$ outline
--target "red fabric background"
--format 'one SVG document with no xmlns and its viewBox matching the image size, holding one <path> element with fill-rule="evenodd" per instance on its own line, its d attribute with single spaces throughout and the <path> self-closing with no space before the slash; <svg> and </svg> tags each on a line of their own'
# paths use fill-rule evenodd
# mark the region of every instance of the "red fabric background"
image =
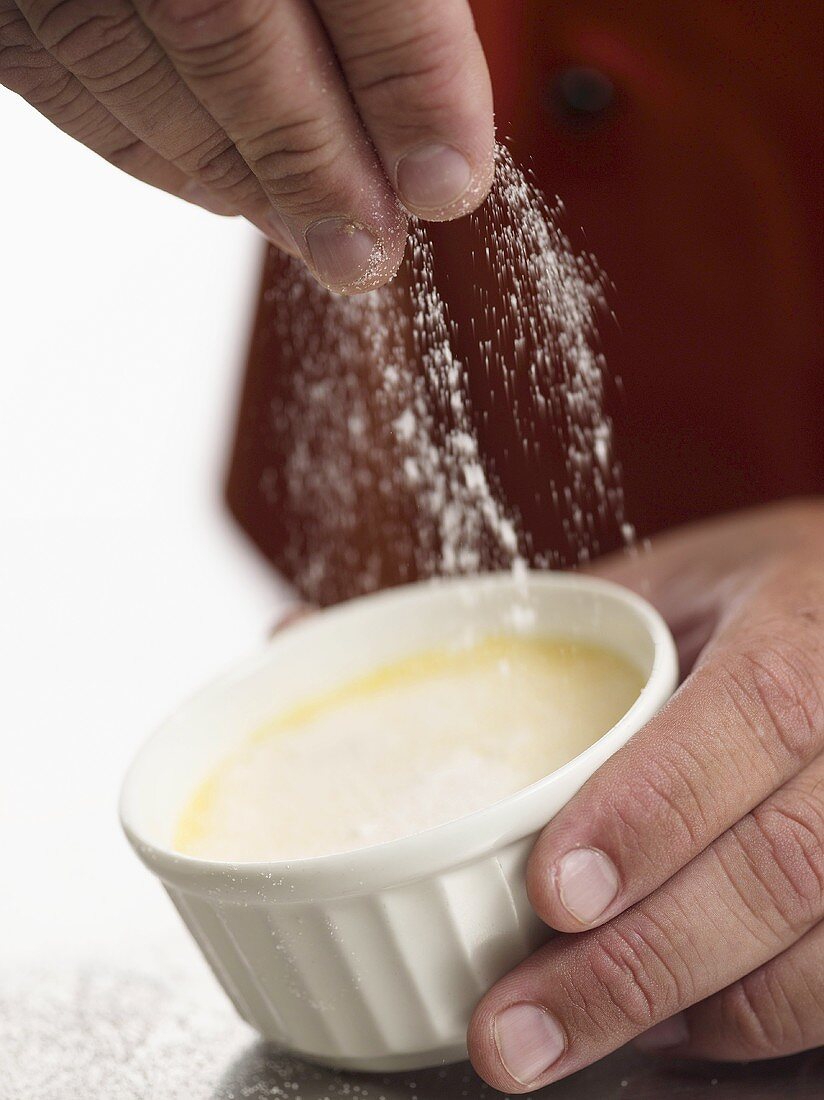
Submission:
<svg viewBox="0 0 824 1100">
<path fill-rule="evenodd" d="M 508 135 L 517 160 L 532 166 L 546 194 L 561 196 L 568 212 L 567 228 L 576 244 L 592 250 L 616 287 L 610 301 L 619 323 L 605 325 L 602 342 L 611 368 L 622 378 L 624 397 L 612 397 L 617 449 L 624 466 L 629 517 L 643 534 L 713 513 L 794 494 L 824 491 L 824 373 L 822 347 L 822 18 L 819 4 L 730 0 L 638 0 L 625 4 L 599 0 L 475 0 L 474 9 L 493 75 L 499 133 Z M 227 498 L 235 515 L 271 560 L 286 570 L 296 551 L 311 553 L 311 538 L 295 528 L 286 496 L 260 490 L 263 472 L 274 468 L 290 444 L 269 413 L 290 370 L 271 331 L 271 308 L 262 297 L 240 412 Z M 539 549 L 558 544 L 557 526 L 530 484 L 531 471 L 510 462 L 513 442 L 507 424 L 499 421 L 483 439 L 511 498 L 522 509 Z M 445 296 L 457 318 L 474 308 L 464 264 L 470 227 L 467 220 L 436 228 L 436 243 Z M 593 67 L 613 82 L 614 100 L 593 115 L 568 109 L 557 94 L 558 75 L 570 66 Z M 325 603 L 355 593 L 349 578 L 342 573 L 314 596 Z M 362 544 L 392 555 L 381 544 L 380 524 L 371 517 L 357 536 Z M 284 276 L 278 258 L 270 255 L 263 287 Z M 388 564 L 381 583 L 393 583 L 399 572 Z"/>
</svg>

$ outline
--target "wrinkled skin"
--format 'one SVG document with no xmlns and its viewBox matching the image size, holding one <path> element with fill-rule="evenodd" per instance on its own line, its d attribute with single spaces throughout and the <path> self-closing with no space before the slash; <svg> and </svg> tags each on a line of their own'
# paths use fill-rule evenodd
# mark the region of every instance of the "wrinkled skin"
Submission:
<svg viewBox="0 0 824 1100">
<path fill-rule="evenodd" d="M 554 939 L 497 983 L 478 1004 L 469 1029 L 469 1050 L 476 1069 L 492 1086 L 521 1094 L 562 1078 L 634 1038 L 643 1049 L 685 1057 L 720 1060 L 748 1060 L 786 1055 L 824 1043 L 824 504 L 817 500 L 776 505 L 675 530 L 653 541 L 646 553 L 601 562 L 595 571 L 637 590 L 659 608 L 676 635 L 684 680 L 671 702 L 590 780 L 542 833 L 529 860 L 527 886 L 532 904 L 545 923 L 567 935 Z"/>
<path fill-rule="evenodd" d="M 429 220 L 448 220 L 472 210 L 484 199 L 492 179 L 493 123 L 490 78 L 467 0 L 102 0 L 0 0 L 0 83 L 17 92 L 62 129 L 128 173 L 217 213 L 246 215 L 279 248 L 302 257 L 321 283 L 339 291 L 354 292 L 385 283 L 397 270 L 405 247 L 407 211 Z"/>
</svg>

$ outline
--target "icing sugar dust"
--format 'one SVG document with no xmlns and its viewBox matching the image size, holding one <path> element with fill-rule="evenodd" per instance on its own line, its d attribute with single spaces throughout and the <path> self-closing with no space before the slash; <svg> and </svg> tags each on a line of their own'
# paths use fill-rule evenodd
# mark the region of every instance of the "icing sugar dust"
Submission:
<svg viewBox="0 0 824 1100">
<path fill-rule="evenodd" d="M 592 256 L 576 253 L 559 225 L 563 209 L 550 206 L 503 146 L 497 146 L 495 183 L 487 202 L 471 217 L 483 248 L 471 261 L 483 266 L 488 279 L 476 281 L 472 336 L 478 331 L 476 363 L 461 362 L 457 349 L 466 345 L 438 287 L 435 249 L 426 226 L 413 220 L 404 276 L 383 288 L 355 297 L 332 297 L 295 266 L 294 279 L 272 289 L 282 300 L 280 335 L 299 365 L 290 402 L 274 410 L 277 431 L 287 422 L 293 442 L 286 459 L 285 492 L 304 536 L 287 563 L 306 597 L 328 603 L 331 574 L 345 570 L 349 594 L 372 591 L 387 582 L 379 542 L 390 540 L 401 571 L 397 579 L 473 573 L 531 562 L 541 568 L 588 561 L 607 544 L 632 542 L 635 534 L 626 519 L 619 464 L 613 454 L 611 421 L 605 411 L 606 362 L 598 349 L 598 324 L 606 311 L 604 278 Z M 469 383 L 475 369 L 505 394 L 507 404 L 494 410 L 516 433 L 525 460 L 541 471 L 540 506 L 554 513 L 565 544 L 559 551 L 534 548 L 529 531 L 481 441 Z M 376 524 L 382 529 L 368 552 L 361 545 Z"/>
</svg>

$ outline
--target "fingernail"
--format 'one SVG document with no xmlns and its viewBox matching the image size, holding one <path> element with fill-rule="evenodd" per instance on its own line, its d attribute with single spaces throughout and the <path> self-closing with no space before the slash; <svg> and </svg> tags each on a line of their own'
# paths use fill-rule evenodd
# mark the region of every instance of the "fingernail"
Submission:
<svg viewBox="0 0 824 1100">
<path fill-rule="evenodd" d="M 306 232 L 306 241 L 317 275 L 329 287 L 348 287 L 354 285 L 366 274 L 377 243 L 371 233 L 363 227 L 340 218 L 327 218 L 313 224 Z"/>
<path fill-rule="evenodd" d="M 472 182 L 472 169 L 466 158 L 455 148 L 441 144 L 428 144 L 406 154 L 399 160 L 396 171 L 397 187 L 403 201 L 411 208 L 423 210 L 435 210 L 449 207 L 459 200 Z"/>
<path fill-rule="evenodd" d="M 521 1084 L 528 1085 L 536 1080 L 559 1059 L 565 1048 L 564 1033 L 556 1020 L 543 1006 L 532 1003 L 520 1003 L 508 1007 L 497 1015 L 494 1023 L 495 1041 L 500 1059 L 509 1074 Z"/>
<path fill-rule="evenodd" d="M 598 919 L 617 896 L 619 885 L 618 873 L 611 860 L 601 851 L 588 848 L 571 850 L 561 858 L 557 866 L 557 882 L 561 902 L 570 914 L 580 923 L 589 924 Z"/>
<path fill-rule="evenodd" d="M 221 215 L 229 215 L 235 213 L 233 208 L 196 181 L 192 180 L 186 183 L 178 192 L 179 196 L 188 202 L 201 207 L 210 212 Z"/>
<path fill-rule="evenodd" d="M 636 1037 L 632 1044 L 643 1052 L 651 1052 L 663 1050 L 681 1045 L 687 1042 L 689 1038 L 689 1032 L 684 1012 L 675 1015 L 657 1024 L 647 1031 Z"/>
</svg>

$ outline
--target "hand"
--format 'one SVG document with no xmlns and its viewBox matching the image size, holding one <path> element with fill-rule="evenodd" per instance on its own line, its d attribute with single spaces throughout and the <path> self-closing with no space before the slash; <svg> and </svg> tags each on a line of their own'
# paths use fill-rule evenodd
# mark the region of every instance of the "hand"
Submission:
<svg viewBox="0 0 824 1100">
<path fill-rule="evenodd" d="M 532 905 L 547 924 L 569 935 L 554 939 L 495 985 L 477 1007 L 468 1034 L 473 1065 L 489 1083 L 509 1093 L 523 1093 L 568 1075 L 636 1036 L 641 1048 L 712 1060 L 746 1060 L 785 1055 L 824 1043 L 824 503 L 809 502 L 780 505 L 690 527 L 655 540 L 650 551 L 608 565 L 599 571 L 636 589 L 657 605 L 674 629 L 686 679 L 669 705 L 604 766 L 542 833 L 530 857 L 526 881 Z"/>
<path fill-rule="evenodd" d="M 220 213 L 245 215 L 277 246 L 302 257 L 319 281 L 336 290 L 356 291 L 383 284 L 397 271 L 405 246 L 407 210 L 425 219 L 446 220 L 470 211 L 484 199 L 492 178 L 493 125 L 490 80 L 466 0 L 107 0 L 0 0 L 0 83 L 17 92 L 62 129 L 135 177 Z"/>
</svg>

